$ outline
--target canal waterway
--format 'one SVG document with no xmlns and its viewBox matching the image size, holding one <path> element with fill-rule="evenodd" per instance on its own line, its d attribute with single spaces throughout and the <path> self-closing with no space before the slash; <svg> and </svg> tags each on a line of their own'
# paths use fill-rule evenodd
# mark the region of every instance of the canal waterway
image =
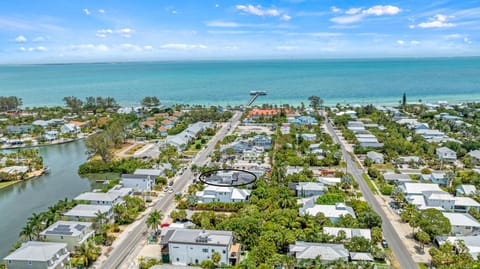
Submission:
<svg viewBox="0 0 480 269">
<path fill-rule="evenodd" d="M 10 186 L 6 188 L 0 189 L 0 260 L 8 254 L 12 244 L 19 240 L 19 233 L 32 213 L 44 211 L 59 200 L 66 198 L 70 199 L 85 191 L 91 190 L 94 185 L 94 180 L 79 177 L 77 173 L 78 166 L 86 160 L 84 140 L 79 140 L 71 143 L 41 147 L 40 146 L 39 151 L 44 161 L 44 165 L 50 167 L 50 173 L 33 179 Z"/>
</svg>

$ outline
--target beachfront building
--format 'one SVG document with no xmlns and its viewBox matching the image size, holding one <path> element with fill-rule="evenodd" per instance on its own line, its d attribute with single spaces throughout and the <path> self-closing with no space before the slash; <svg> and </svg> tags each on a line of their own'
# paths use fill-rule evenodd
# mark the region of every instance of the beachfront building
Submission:
<svg viewBox="0 0 480 269">
<path fill-rule="evenodd" d="M 439 159 L 446 161 L 456 161 L 457 159 L 457 157 L 456 152 L 446 147 L 441 147 L 436 149 L 436 155 L 437 155 Z"/>
<path fill-rule="evenodd" d="M 49 142 L 50 142 L 57 139 L 58 137 L 59 132 L 54 130 L 50 130 L 52 131 L 48 131 L 43 134 L 43 140 Z"/>
<path fill-rule="evenodd" d="M 478 234 L 480 230 L 480 223 L 468 213 L 453 213 L 443 212 L 442 214 L 450 221 L 451 227 L 451 234 L 457 236 L 466 236 L 471 235 Z"/>
<path fill-rule="evenodd" d="M 66 243 L 68 251 L 74 252 L 76 247 L 87 241 L 94 233 L 91 222 L 64 221 L 58 221 L 46 229 L 40 233 L 40 235 L 44 241 L 51 242 Z"/>
<path fill-rule="evenodd" d="M 217 202 L 224 202 L 228 203 L 237 202 L 244 202 L 248 201 L 252 190 L 233 188 L 235 187 L 224 187 L 212 186 L 210 185 L 206 187 L 201 191 L 196 191 L 196 197 L 200 203 Z"/>
<path fill-rule="evenodd" d="M 34 128 L 33 125 L 7 125 L 6 128 L 7 134 L 24 134 L 29 133 L 34 130 L 32 129 Z"/>
<path fill-rule="evenodd" d="M 4 258 L 8 269 L 24 269 L 28 268 L 35 269 L 52 269 L 71 268 L 69 265 L 70 254 L 67 248 L 67 243 L 61 243 L 41 242 L 33 241 L 29 241 L 22 244 L 22 246 L 14 251 Z"/>
<path fill-rule="evenodd" d="M 196 123 L 189 125 L 189 127 L 180 133 L 176 135 L 168 136 L 166 139 L 166 143 L 175 147 L 179 150 L 184 150 L 189 142 L 194 138 L 196 137 L 198 133 L 206 130 L 207 129 L 213 129 L 214 127 L 213 123 L 209 122 L 196 122 Z"/>
<path fill-rule="evenodd" d="M 209 260 L 215 252 L 220 254 L 220 259 L 219 264 L 224 265 L 234 265 L 238 263 L 240 259 L 240 245 L 234 243 L 233 232 L 229 231 L 197 230 L 199 229 L 170 229 L 161 240 L 162 250 L 162 259 L 165 263 L 170 261 L 173 265 L 180 265 L 199 264 L 205 260 Z"/>
<path fill-rule="evenodd" d="M 113 221 L 113 207 L 109 205 L 92 205 L 80 204 L 63 214 L 68 220 L 73 221 L 95 222 L 99 213 L 102 213 L 106 215 L 107 222 Z"/>
<path fill-rule="evenodd" d="M 80 132 L 80 127 L 72 123 L 66 123 L 68 124 L 64 124 L 60 129 L 60 132 L 63 134 L 75 134 Z"/>
<path fill-rule="evenodd" d="M 343 244 L 314 243 L 297 241 L 293 244 L 289 245 L 289 255 L 295 257 L 298 263 L 304 260 L 313 259 L 320 257 L 322 263 L 327 263 L 333 261 L 342 260 L 347 262 L 349 258 L 349 251 L 345 248 Z"/>
<path fill-rule="evenodd" d="M 135 192 L 146 192 L 151 191 L 155 184 L 155 178 L 149 175 L 133 174 L 123 174 L 121 180 L 121 184 L 123 187 L 130 188 Z"/>
</svg>

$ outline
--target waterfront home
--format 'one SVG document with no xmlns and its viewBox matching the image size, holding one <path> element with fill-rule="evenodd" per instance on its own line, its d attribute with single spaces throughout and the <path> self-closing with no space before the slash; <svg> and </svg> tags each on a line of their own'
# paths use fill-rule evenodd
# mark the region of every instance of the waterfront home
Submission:
<svg viewBox="0 0 480 269">
<path fill-rule="evenodd" d="M 329 235 L 337 237 L 340 233 L 342 230 L 345 234 L 345 239 L 350 240 L 354 237 L 361 237 L 370 241 L 371 239 L 371 230 L 369 229 L 349 228 L 339 227 L 323 227 L 323 234 Z"/>
<path fill-rule="evenodd" d="M 297 183 L 291 183 L 288 187 L 294 190 L 295 190 L 296 196 L 303 197 L 309 197 L 314 196 L 323 195 L 328 189 L 324 184 L 316 182 L 299 182 Z"/>
<path fill-rule="evenodd" d="M 161 177 L 165 176 L 165 170 L 168 169 L 172 170 L 172 167 L 169 163 L 168 166 L 163 166 L 158 168 L 144 169 L 137 168 L 134 172 L 134 175 L 147 175 L 153 177 Z"/>
<path fill-rule="evenodd" d="M 113 210 L 112 206 L 108 205 L 98 205 L 80 204 L 63 214 L 68 220 L 75 221 L 95 222 L 99 213 L 106 213 L 107 222 L 113 221 Z"/>
<path fill-rule="evenodd" d="M 146 192 L 151 191 L 155 184 L 155 179 L 154 177 L 149 175 L 133 174 L 123 174 L 121 179 L 121 183 L 124 187 L 128 188 L 132 188 L 134 192 Z"/>
<path fill-rule="evenodd" d="M 105 193 L 101 192 L 86 192 L 81 194 L 74 198 L 75 201 L 85 201 L 93 205 L 108 205 L 113 206 L 113 205 L 121 203 L 123 200 L 123 196 L 116 192 L 109 192 Z"/>
<path fill-rule="evenodd" d="M 466 196 L 475 195 L 477 192 L 477 190 L 475 186 L 473 185 L 466 184 L 462 184 L 456 187 L 456 196 Z"/>
<path fill-rule="evenodd" d="M 76 247 L 87 241 L 94 233 L 91 222 L 64 221 L 58 221 L 40 233 L 40 235 L 44 241 L 51 242 L 66 243 L 68 251 L 74 252 Z"/>
<path fill-rule="evenodd" d="M 4 258 L 8 269 L 23 269 L 27 268 L 44 269 L 51 269 L 70 268 L 69 264 L 70 256 L 66 243 L 57 243 L 45 242 L 29 241 L 24 243 L 17 249 Z"/>
<path fill-rule="evenodd" d="M 48 131 L 43 134 L 43 140 L 49 142 L 50 142 L 57 139 L 58 137 L 59 132 L 54 130 L 50 130 L 52 131 Z"/>
<path fill-rule="evenodd" d="M 65 124 L 61 127 L 60 132 L 63 134 L 75 134 L 80 132 L 80 128 L 76 125 L 74 124 L 69 123 Z"/>
<path fill-rule="evenodd" d="M 43 120 L 36 120 L 32 122 L 32 125 L 35 126 L 39 126 L 45 129 L 46 128 L 48 127 L 49 123 L 47 121 Z"/>
<path fill-rule="evenodd" d="M 6 129 L 7 134 L 23 134 L 30 133 L 33 129 L 34 128 L 33 125 L 8 125 L 7 124 Z"/>
<path fill-rule="evenodd" d="M 327 263 L 333 261 L 342 260 L 347 262 L 349 257 L 349 251 L 345 248 L 343 244 L 312 243 L 308 242 L 296 241 L 295 244 L 289 245 L 289 255 L 295 257 L 298 264 L 304 260 L 313 259 L 320 257 L 322 263 Z"/>
<path fill-rule="evenodd" d="M 441 147 L 436 149 L 436 155 L 437 155 L 439 159 L 447 161 L 456 161 L 457 159 L 457 157 L 456 152 L 446 147 Z"/>
<path fill-rule="evenodd" d="M 337 223 L 340 217 L 346 215 L 350 215 L 354 218 L 356 218 L 355 212 L 352 207 L 346 206 L 345 203 L 337 203 L 334 205 L 321 205 L 315 204 L 316 199 L 317 201 L 318 196 L 314 196 L 307 198 L 299 199 L 297 203 L 303 205 L 299 209 L 299 215 L 307 215 L 315 216 L 319 213 L 323 213 L 325 217 L 329 218 L 333 223 Z"/>
<path fill-rule="evenodd" d="M 228 203 L 237 202 L 244 202 L 248 201 L 252 190 L 233 188 L 235 187 L 224 187 L 212 186 L 210 185 L 206 187 L 201 191 L 197 191 L 195 195 L 198 200 L 198 202 L 202 203 L 215 202 L 224 202 Z"/>
<path fill-rule="evenodd" d="M 451 234 L 458 236 L 465 236 L 477 234 L 480 230 L 480 223 L 468 213 L 455 213 L 441 212 L 450 221 L 451 227 Z"/>
<path fill-rule="evenodd" d="M 214 252 L 221 254 L 219 264 L 224 265 L 236 265 L 240 260 L 240 245 L 234 243 L 234 239 L 233 232 L 229 231 L 199 230 L 197 229 L 171 229 L 162 237 L 160 245 L 162 246 L 162 259 L 164 263 L 170 262 L 174 265 L 180 265 L 199 264 L 205 260 L 210 260 Z"/>
<path fill-rule="evenodd" d="M 0 172 L 8 174 L 15 175 L 26 173 L 29 171 L 29 167 L 27 166 L 21 166 L 15 165 L 17 166 L 8 166 L 0 169 Z"/>
<path fill-rule="evenodd" d="M 368 152 L 367 153 L 367 158 L 371 160 L 373 163 L 378 164 L 383 164 L 384 162 L 384 155 L 380 153 L 374 151 L 370 151 Z"/>
</svg>

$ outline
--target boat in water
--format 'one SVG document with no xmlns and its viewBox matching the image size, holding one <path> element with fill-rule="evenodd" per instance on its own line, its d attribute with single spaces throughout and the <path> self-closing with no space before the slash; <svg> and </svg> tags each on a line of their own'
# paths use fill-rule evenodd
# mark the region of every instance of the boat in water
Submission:
<svg viewBox="0 0 480 269">
<path fill-rule="evenodd" d="M 263 95 L 261 96 L 267 95 L 267 92 L 266 91 L 252 90 L 254 91 L 250 91 L 250 95 Z"/>
</svg>

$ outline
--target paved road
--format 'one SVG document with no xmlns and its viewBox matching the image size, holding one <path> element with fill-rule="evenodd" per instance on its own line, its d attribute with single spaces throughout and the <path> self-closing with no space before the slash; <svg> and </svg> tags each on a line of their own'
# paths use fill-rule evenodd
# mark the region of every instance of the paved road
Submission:
<svg viewBox="0 0 480 269">
<path fill-rule="evenodd" d="M 343 155 L 347 165 L 347 171 L 352 174 L 352 175 L 358 183 L 361 191 L 366 201 L 372 206 L 373 210 L 381 216 L 383 225 L 382 228 L 384 236 L 397 259 L 401 267 L 401 268 L 410 269 L 418 268 L 418 266 L 413 259 L 411 255 L 406 248 L 395 230 L 391 222 L 386 215 L 383 209 L 374 196 L 372 192 L 362 177 L 362 171 L 357 167 L 350 154 L 346 151 L 344 143 L 341 142 L 334 130 L 330 122 L 326 121 L 325 123 L 327 130 L 334 139 L 335 142 L 341 145 Z"/>
<path fill-rule="evenodd" d="M 135 249 L 135 248 L 140 246 L 141 241 L 144 240 L 148 231 L 147 227 L 145 223 L 147 217 L 144 217 L 140 225 L 131 231 L 128 236 L 123 242 L 113 249 L 108 258 L 100 266 L 100 268 L 111 269 L 119 268 L 120 266 Z M 224 136 L 233 131 L 235 127 L 238 123 L 241 117 L 242 112 L 236 112 L 229 122 L 230 123 L 225 124 L 200 152 L 196 155 L 192 161 L 192 164 L 203 165 L 212 151 L 216 143 L 221 140 Z M 173 186 L 174 192 L 182 191 L 188 184 L 192 183 L 194 177 L 189 165 L 182 174 L 175 181 Z M 154 209 L 161 210 L 164 214 L 168 208 L 174 201 L 174 193 L 165 196 L 154 205 Z"/>
</svg>

